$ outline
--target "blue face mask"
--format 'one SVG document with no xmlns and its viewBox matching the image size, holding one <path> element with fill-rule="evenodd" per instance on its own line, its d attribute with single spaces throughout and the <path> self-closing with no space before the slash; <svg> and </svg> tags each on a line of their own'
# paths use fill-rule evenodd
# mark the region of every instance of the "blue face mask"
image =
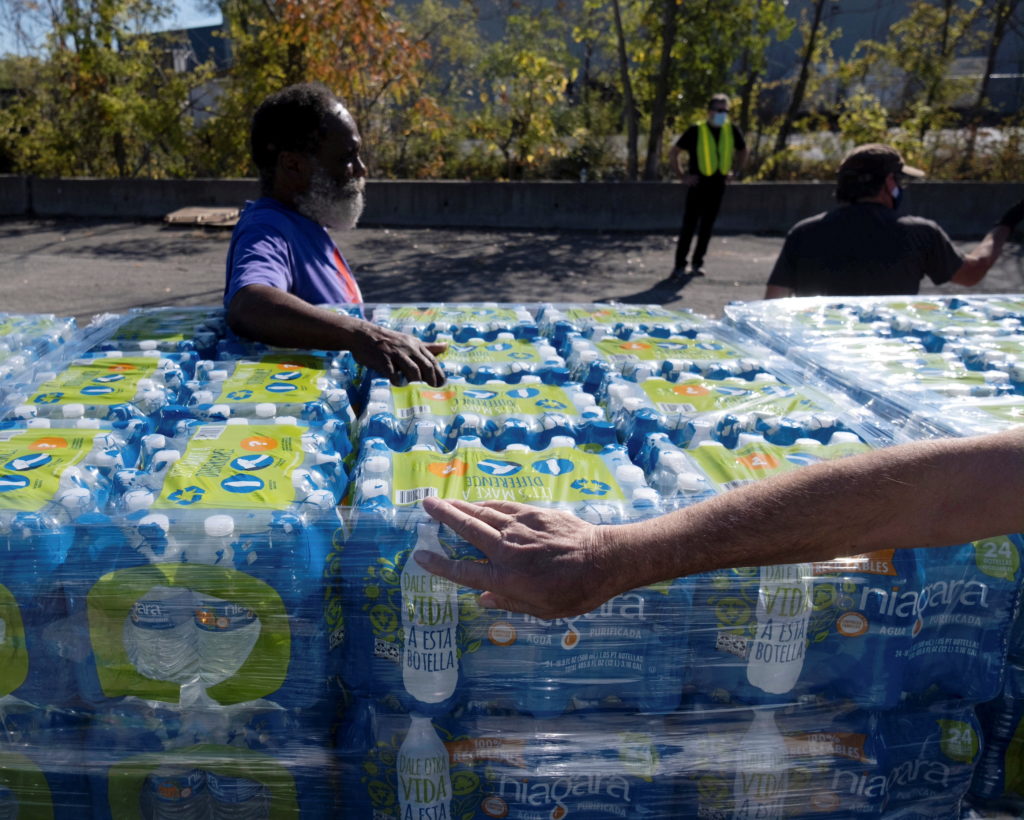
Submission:
<svg viewBox="0 0 1024 820">
<path fill-rule="evenodd" d="M 903 196 L 903 192 L 899 186 L 896 186 L 889 192 L 892 199 L 892 203 L 893 210 L 897 210 L 902 202 Z"/>
<path fill-rule="evenodd" d="M 713 112 L 712 117 L 711 124 L 716 127 L 722 127 L 726 123 L 728 114 L 725 112 Z"/>
</svg>

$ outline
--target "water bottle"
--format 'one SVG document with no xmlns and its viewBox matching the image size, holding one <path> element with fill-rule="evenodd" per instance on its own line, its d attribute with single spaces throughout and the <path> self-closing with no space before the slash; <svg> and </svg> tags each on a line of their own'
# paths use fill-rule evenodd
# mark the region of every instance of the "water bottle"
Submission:
<svg viewBox="0 0 1024 820">
<path fill-rule="evenodd" d="M 194 594 L 189 588 L 154 586 L 144 596 L 133 604 L 124 628 L 124 643 L 130 662 L 138 673 L 154 680 L 184 683 L 195 679 L 199 673 L 199 657 L 193 622 Z"/>
<path fill-rule="evenodd" d="M 147 776 L 144 782 L 140 802 L 141 816 L 147 820 L 205 820 L 209 814 L 209 803 L 206 780 L 206 773 L 201 769 L 169 766 L 159 768 Z"/>
<path fill-rule="evenodd" d="M 454 693 L 459 677 L 456 635 L 459 615 L 456 584 L 423 569 L 414 558 L 416 550 L 445 554 L 437 538 L 437 529 L 430 524 L 419 524 L 417 528 L 417 543 L 407 559 L 401 577 L 402 603 L 402 623 L 404 635 L 403 664 L 403 680 L 406 691 L 418 700 L 430 704 L 441 703 Z"/>
<path fill-rule="evenodd" d="M 257 781 L 241 777 L 219 775 L 212 771 L 207 771 L 207 786 L 209 794 L 210 820 L 268 820 L 270 808 L 270 799 L 266 786 Z"/>
<path fill-rule="evenodd" d="M 409 730 L 398 751 L 397 769 L 399 807 L 399 817 L 418 820 L 440 820 L 451 817 L 452 785 L 449 766 L 449 754 L 434 729 L 430 718 L 413 714 L 410 718 Z"/>
<path fill-rule="evenodd" d="M 807 627 L 812 607 L 813 576 L 811 564 L 788 564 L 761 567 L 754 637 L 749 648 L 747 675 L 749 683 L 770 694 L 781 695 L 792 690 L 803 669 L 807 643 Z"/>
<path fill-rule="evenodd" d="M 196 648 L 199 656 L 200 678 L 208 684 L 216 684 L 234 676 L 249 656 L 259 636 L 261 628 L 260 619 L 254 611 L 238 604 L 212 597 L 196 594 L 194 616 Z"/>
<path fill-rule="evenodd" d="M 786 800 L 789 788 L 789 772 L 785 743 L 778 729 L 772 709 L 755 710 L 750 726 L 739 742 L 733 791 L 734 803 L 734 818 L 784 818 L 787 814 Z"/>
</svg>

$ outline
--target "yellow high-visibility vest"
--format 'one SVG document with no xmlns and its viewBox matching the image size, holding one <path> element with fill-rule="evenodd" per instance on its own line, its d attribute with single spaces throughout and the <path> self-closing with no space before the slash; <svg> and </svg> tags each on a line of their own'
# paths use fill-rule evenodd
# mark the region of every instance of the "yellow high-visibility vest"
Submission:
<svg viewBox="0 0 1024 820">
<path fill-rule="evenodd" d="M 699 173 L 704 176 L 711 176 L 718 170 L 725 176 L 732 170 L 734 148 L 733 130 L 731 124 L 727 122 L 721 127 L 717 145 L 713 139 L 710 127 L 707 122 L 702 122 L 698 124 L 697 147 L 697 161 Z"/>
</svg>

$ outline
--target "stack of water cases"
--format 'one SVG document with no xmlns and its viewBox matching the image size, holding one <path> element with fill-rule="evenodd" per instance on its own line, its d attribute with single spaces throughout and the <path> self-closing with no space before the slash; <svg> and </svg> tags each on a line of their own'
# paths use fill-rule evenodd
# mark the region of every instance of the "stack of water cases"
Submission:
<svg viewBox="0 0 1024 820">
<path fill-rule="evenodd" d="M 0 418 L 8 408 L 11 395 L 16 394 L 30 382 L 38 368 L 52 368 L 75 350 L 75 343 L 81 341 L 85 334 L 77 330 L 75 320 L 51 315 L 24 315 L 0 313 Z"/>
<path fill-rule="evenodd" d="M 887 297 L 790 299 L 756 303 L 739 303 L 726 307 L 727 317 L 732 323 L 822 376 L 911 433 L 967 435 L 1004 429 L 1024 422 L 1024 295 L 982 295 L 959 297 Z"/>
<path fill-rule="evenodd" d="M 726 311 L 731 321 L 819 374 L 900 425 L 911 435 L 971 435 L 1007 429 L 1024 423 L 1024 372 L 1024 297 L 1016 294 L 962 297 L 831 299 L 802 299 L 730 306 Z M 970 789 L 969 802 L 983 810 L 1008 810 L 1018 815 L 1024 807 L 1024 747 L 1020 722 L 1024 713 L 1024 629 L 1018 616 L 1009 639 L 1009 656 L 998 697 L 978 706 L 984 750 Z M 1020 536 L 1004 536 L 975 543 L 975 563 L 989 574 L 1015 578 L 1018 571 Z M 988 593 L 978 600 L 980 615 L 988 609 Z M 922 558 L 928 568 L 935 560 L 933 552 Z M 971 620 L 962 615 L 950 623 L 968 624 Z M 943 636 L 955 641 L 962 636 L 949 631 Z M 985 700 L 980 693 L 968 697 Z"/>
<path fill-rule="evenodd" d="M 346 491 L 351 411 L 335 354 L 267 350 L 225 359 L 227 351 L 253 352 L 251 346 L 227 336 L 218 310 L 157 311 L 120 317 L 113 332 L 57 372 L 40 374 L 0 425 L 0 541 L 8 554 L 0 569 L 5 670 L 0 801 L 9 816 L 124 818 L 216 818 L 325 817 L 334 811 L 337 787 L 329 745 L 338 701 L 330 677 L 332 651 L 340 651 L 340 604 L 325 597 L 344 540 L 337 506 Z"/>
<path fill-rule="evenodd" d="M 107 318 L 63 342 L 7 386 L 0 434 L 0 666 L 0 816 L 126 818 L 347 818 L 397 820 L 516 818 L 956 818 L 968 788 L 978 804 L 1019 806 L 1024 627 L 1016 623 L 1022 542 L 1017 535 L 921 551 L 891 550 L 819 563 L 728 569 L 631 590 L 580 617 L 549 621 L 477 606 L 476 593 L 426 573 L 412 556 L 420 550 L 480 561 L 480 552 L 424 514 L 424 498 L 519 502 L 564 511 L 596 525 L 616 525 L 665 514 L 769 475 L 974 423 L 996 430 L 1014 421 L 1022 299 L 1006 297 L 959 303 L 932 300 L 733 307 L 733 325 L 646 305 L 377 304 L 372 320 L 429 341 L 444 341 L 445 385 L 391 384 L 344 354 L 272 349 L 231 336 L 219 310 L 165 309 Z M 983 701 L 986 743 L 974 711 Z"/>
<path fill-rule="evenodd" d="M 536 329 L 562 360 L 561 370 L 506 367 L 497 347 L 486 360 L 487 343 L 524 340 L 524 317 L 467 330 L 433 319 L 445 306 L 377 307 L 392 326 L 430 339 L 474 341 L 475 363 L 440 388 L 372 381 L 358 423 L 359 443 L 352 484 L 351 532 L 341 564 L 345 638 L 340 672 L 349 705 L 338 735 L 344 816 L 384 818 L 687 817 L 958 817 L 981 750 L 974 705 L 998 694 L 1018 595 L 1021 541 L 1011 536 L 929 551 L 888 551 L 815 564 L 731 569 L 634 590 L 581 617 L 549 622 L 477 606 L 474 593 L 426 573 L 411 556 L 419 549 L 477 561 L 479 553 L 421 512 L 427 496 L 477 501 L 511 500 L 566 510 L 595 524 L 617 524 L 667 512 L 768 475 L 902 441 L 900 433 L 741 333 L 699 317 L 644 306 L 546 305 L 535 309 Z"/>
</svg>

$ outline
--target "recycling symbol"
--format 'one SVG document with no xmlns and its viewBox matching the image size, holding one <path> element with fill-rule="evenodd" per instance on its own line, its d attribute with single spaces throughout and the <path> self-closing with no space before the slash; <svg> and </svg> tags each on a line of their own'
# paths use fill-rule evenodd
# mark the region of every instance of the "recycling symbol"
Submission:
<svg viewBox="0 0 1024 820">
<path fill-rule="evenodd" d="M 572 489 L 577 490 L 586 495 L 603 496 L 607 494 L 611 489 L 610 485 L 594 479 L 586 479 L 582 478 L 575 481 L 570 485 Z"/>
<path fill-rule="evenodd" d="M 204 489 L 195 485 L 191 485 L 184 488 L 176 490 L 169 494 L 168 500 L 180 506 L 189 506 L 201 501 L 205 493 Z"/>
<path fill-rule="evenodd" d="M 536 402 L 536 405 L 544 409 L 557 410 L 565 409 L 567 405 L 554 399 L 546 398 L 548 399 L 542 399 Z"/>
<path fill-rule="evenodd" d="M 39 404 L 53 404 L 59 401 L 65 395 L 61 392 L 49 393 L 41 394 L 34 399 L 34 403 Z"/>
<path fill-rule="evenodd" d="M 252 396 L 252 391 L 247 389 L 233 391 L 227 394 L 227 397 L 233 400 L 240 401 L 248 399 Z"/>
</svg>

